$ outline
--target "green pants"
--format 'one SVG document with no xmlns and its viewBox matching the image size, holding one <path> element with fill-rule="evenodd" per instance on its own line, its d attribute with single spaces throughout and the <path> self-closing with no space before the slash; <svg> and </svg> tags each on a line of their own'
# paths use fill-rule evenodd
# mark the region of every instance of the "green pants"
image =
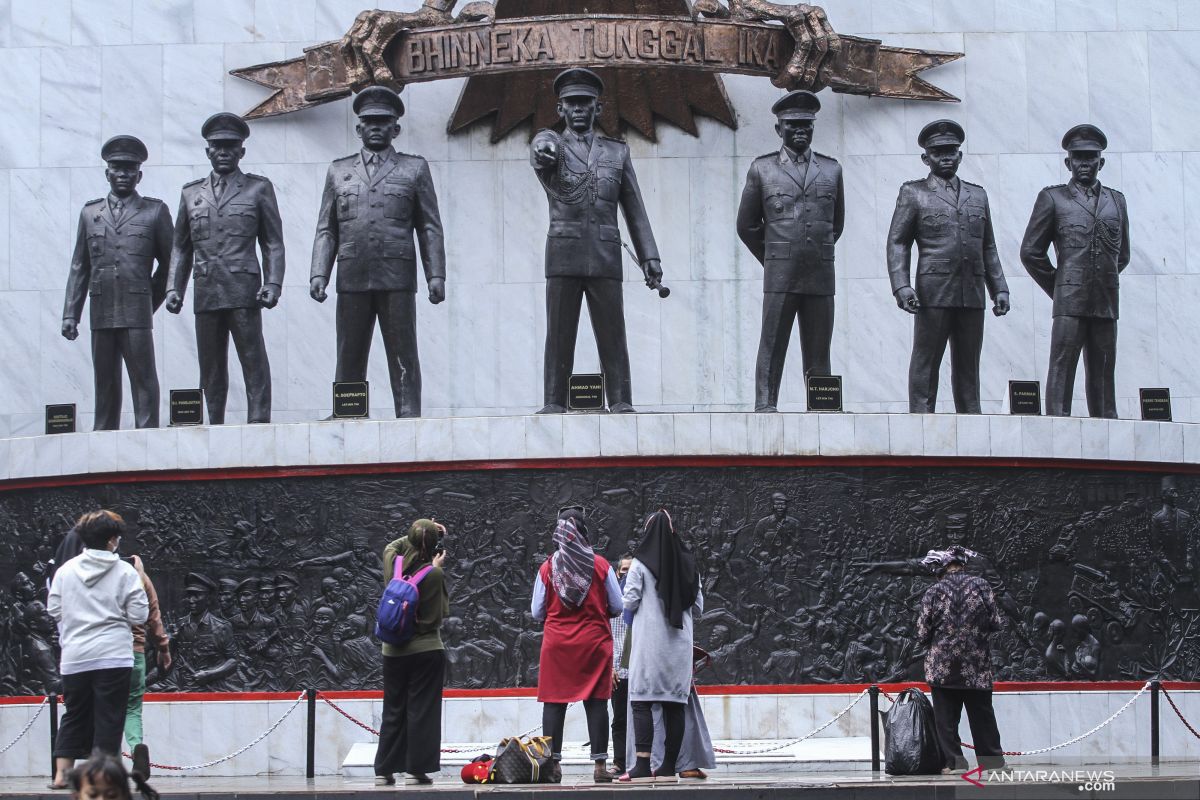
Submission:
<svg viewBox="0 0 1200 800">
<path fill-rule="evenodd" d="M 135 746 L 143 742 L 143 701 L 146 685 L 146 657 L 144 652 L 134 652 L 134 663 L 130 681 L 130 690 L 127 704 L 124 731 L 126 741 L 131 749 Z"/>
</svg>

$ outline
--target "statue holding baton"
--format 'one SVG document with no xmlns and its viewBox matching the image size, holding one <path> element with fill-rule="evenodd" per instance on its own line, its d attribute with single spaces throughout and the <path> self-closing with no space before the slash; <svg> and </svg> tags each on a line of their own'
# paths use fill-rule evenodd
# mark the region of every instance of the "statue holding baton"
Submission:
<svg viewBox="0 0 1200 800">
<path fill-rule="evenodd" d="M 550 218 L 545 257 L 547 288 L 547 332 L 544 368 L 544 407 L 540 413 L 566 412 L 568 383 L 572 368 L 582 300 L 586 297 L 603 372 L 609 410 L 615 413 L 634 413 L 623 307 L 621 256 L 622 242 L 617 220 L 618 206 L 624 212 L 636 258 L 648 286 L 665 297 L 670 291 L 663 286 L 660 258 L 625 141 L 596 134 L 593 126 L 601 110 L 602 79 L 587 69 L 569 69 L 555 79 L 559 113 L 566 125 L 563 133 L 541 130 L 532 141 L 530 161 L 548 197 Z"/>
</svg>

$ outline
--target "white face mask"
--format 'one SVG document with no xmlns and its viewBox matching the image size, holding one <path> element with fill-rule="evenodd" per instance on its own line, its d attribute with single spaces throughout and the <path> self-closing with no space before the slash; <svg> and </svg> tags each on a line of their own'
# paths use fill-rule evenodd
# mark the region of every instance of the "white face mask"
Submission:
<svg viewBox="0 0 1200 800">
<path fill-rule="evenodd" d="M 121 536 L 116 537 L 116 542 L 113 548 L 113 553 L 119 552 L 120 543 L 121 541 Z"/>
</svg>

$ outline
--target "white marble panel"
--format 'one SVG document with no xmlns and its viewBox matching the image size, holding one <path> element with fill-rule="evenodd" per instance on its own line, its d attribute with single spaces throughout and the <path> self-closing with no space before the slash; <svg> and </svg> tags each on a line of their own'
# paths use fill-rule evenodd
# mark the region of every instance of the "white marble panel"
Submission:
<svg viewBox="0 0 1200 800">
<path fill-rule="evenodd" d="M 838 242 L 836 272 L 842 283 L 851 278 L 875 278 L 886 274 L 886 264 L 883 258 L 883 240 L 876 237 L 877 202 L 887 204 L 887 213 L 890 218 L 899 184 L 894 188 L 890 199 L 877 195 L 875 168 L 876 159 L 870 156 L 852 155 L 841 158 L 846 206 L 848 210 L 843 234 Z M 879 195 L 885 195 L 887 186 L 878 189 Z M 918 160 L 914 165 L 914 170 L 921 166 Z"/>
<path fill-rule="evenodd" d="M 981 34 L 966 34 L 964 46 L 967 54 L 965 69 L 966 81 L 963 110 L 966 130 L 970 132 L 971 142 L 970 148 L 972 153 L 997 153 L 1024 152 L 1028 147 L 1028 105 L 1024 99 L 1028 92 L 1026 49 L 1024 36 L 1015 34 Z"/>
<path fill-rule="evenodd" d="M 525 417 L 525 423 L 526 453 L 528 458 L 554 458 L 561 452 L 563 444 L 563 428 L 561 415 L 548 414 Z"/>
<path fill-rule="evenodd" d="M 1022 439 L 1022 454 L 1023 458 L 1046 459 L 1054 458 L 1054 418 L 1029 416 L 1021 417 Z"/>
<path fill-rule="evenodd" d="M 1146 102 L 1153 112 L 1153 146 L 1161 150 L 1200 150 L 1200 132 L 1190 119 L 1191 101 L 1186 80 L 1177 79 L 1180 74 L 1195 74 L 1200 62 L 1196 49 L 1200 44 L 1200 32 L 1149 33 L 1150 69 L 1150 83 Z"/>
<path fill-rule="evenodd" d="M 595 414 L 570 414 L 562 416 L 563 436 L 563 456 L 577 458 L 588 458 L 597 457 L 601 454 L 600 447 L 600 440 L 599 419 L 601 415 Z"/>
<path fill-rule="evenodd" d="M 1182 154 L 1176 153 L 1127 153 L 1122 156 L 1124 183 L 1119 188 L 1125 193 L 1130 210 L 1130 234 L 1132 258 L 1126 274 L 1181 274 L 1186 272 L 1184 243 L 1186 223 L 1184 198 Z"/>
<path fill-rule="evenodd" d="M 14 47 L 35 47 L 65 45 L 71 44 L 71 0 L 11 0 L 11 25 L 10 42 Z"/>
<path fill-rule="evenodd" d="M 664 382 L 660 402 L 667 404 L 710 404 L 724 399 L 719 375 L 724 347 L 722 315 L 723 304 L 719 286 L 691 280 L 671 287 L 688 301 L 663 303 L 661 309 L 663 372 L 670 370 L 671 379 Z M 661 303 L 656 296 L 651 300 Z"/>
<path fill-rule="evenodd" d="M 7 353 L 41 353 L 42 328 L 40 324 L 42 317 L 37 306 L 39 292 L 7 292 L 0 295 L 0 335 L 6 343 L 5 348 Z M 31 397 L 27 387 L 29 383 L 29 364 L 15 357 L 0 358 L 0 408 L 9 413 L 19 410 L 30 412 L 37 411 L 39 398 Z"/>
<path fill-rule="evenodd" d="M 674 415 L 666 414 L 638 414 L 637 418 L 638 456 L 670 455 L 674 454 Z"/>
<path fill-rule="evenodd" d="M 853 417 L 853 439 L 855 452 L 865 455 L 886 455 L 890 453 L 890 435 L 887 415 L 880 414 L 861 414 Z"/>
<path fill-rule="evenodd" d="M 463 417 L 452 419 L 452 441 L 453 459 L 457 461 L 464 460 L 481 460 L 489 458 L 489 420 L 484 417 Z"/>
<path fill-rule="evenodd" d="M 241 437 L 243 426 L 231 424 L 205 427 L 209 435 L 208 448 L 209 452 L 208 463 L 209 468 L 219 468 L 240 466 L 243 462 Z M 328 460 L 316 461 L 313 463 L 344 463 L 344 451 L 337 451 L 337 460 Z"/>
<path fill-rule="evenodd" d="M 711 450 L 710 424 L 711 414 L 691 414 L 686 413 L 674 415 L 674 455 L 695 455 L 708 454 Z"/>
<path fill-rule="evenodd" d="M 908 153 L 911 149 L 906 135 L 905 112 L 903 104 L 874 98 L 848 96 L 842 101 L 843 113 L 849 122 L 845 127 L 842 153 L 846 155 L 871 155 Z"/>
<path fill-rule="evenodd" d="M 681 268 L 690 267 L 689 278 L 699 281 L 712 281 L 737 278 L 736 264 L 738 252 L 743 246 L 736 233 L 737 196 L 732 188 L 744 183 L 744 175 L 738 174 L 734 160 L 726 156 L 687 159 L 690 176 L 691 257 L 690 264 Z M 719 296 L 719 286 L 713 283 L 708 294 Z"/>
<path fill-rule="evenodd" d="M 1147 35 L 1140 32 L 1088 33 L 1088 47 L 1091 54 L 1104 53 L 1104 58 L 1089 57 L 1090 106 L 1092 119 L 1101 122 L 1109 141 L 1109 153 L 1152 150 L 1151 123 L 1151 99 L 1148 61 L 1149 57 Z"/>
<path fill-rule="evenodd" d="M 749 428 L 749 415 L 744 413 L 722 413 L 710 415 L 710 435 L 713 454 L 729 455 L 742 453 L 748 440 Z"/>
<path fill-rule="evenodd" d="M 255 39 L 254 16 L 254 0 L 211 0 L 194 4 L 193 29 L 196 42 L 249 42 Z M 247 65 L 257 62 L 249 61 Z"/>
<path fill-rule="evenodd" d="M 990 456 L 990 421 L 989 417 L 978 415 L 956 415 L 956 437 L 957 455 L 967 457 L 985 457 Z"/>
<path fill-rule="evenodd" d="M 1056 29 L 1056 15 L 1055 0 L 995 0 L 995 15 L 996 31 L 1052 31 Z"/>
<path fill-rule="evenodd" d="M 137 45 L 102 48 L 101 103 L 101 138 L 105 140 L 118 134 L 133 132 L 146 144 L 149 156 L 147 166 L 163 162 L 163 68 L 164 50 L 159 45 Z M 98 163 L 94 155 L 86 163 Z"/>
<path fill-rule="evenodd" d="M 200 133 L 202 122 L 224 106 L 224 78 L 223 47 L 218 44 L 179 44 L 161 48 L 161 99 L 162 136 L 158 160 L 170 164 L 207 164 L 204 152 L 205 145 Z M 178 206 L 179 186 L 164 199 L 174 215 Z M 257 140 L 252 138 L 247 145 L 251 154 L 256 150 Z"/>
<path fill-rule="evenodd" d="M 256 37 L 271 41 L 296 42 L 309 42 L 315 38 L 315 12 L 316 0 L 255 0 L 253 17 Z"/>
<path fill-rule="evenodd" d="M 1029 33 L 1026 38 L 1026 54 L 1029 74 L 1036 77 L 1028 83 L 1030 139 L 1029 146 L 1033 150 L 1056 151 L 1063 134 L 1072 127 L 1089 118 L 1088 39 L 1084 33 Z M 1034 191 L 1033 186 L 1027 186 L 1026 193 Z"/>
<path fill-rule="evenodd" d="M 381 447 L 380 442 L 380 429 L 384 423 L 365 420 L 355 420 L 347 423 L 345 427 L 345 450 L 347 463 L 375 464 L 380 462 Z M 486 452 L 486 429 L 483 446 Z"/>
<path fill-rule="evenodd" d="M 1177 463 L 1183 462 L 1185 449 L 1184 442 L 1184 429 L 1182 425 L 1159 423 L 1159 459 L 1164 462 Z"/>
<path fill-rule="evenodd" d="M 633 455 L 637 453 L 637 422 L 636 415 L 622 414 L 600 416 L 600 445 L 602 455 L 609 456 Z"/>
<path fill-rule="evenodd" d="M 891 455 L 900 456 L 920 456 L 924 454 L 923 428 L 923 418 L 919 415 L 899 414 L 888 415 L 889 431 L 889 450 Z"/>
<path fill-rule="evenodd" d="M 383 423 L 380 432 L 380 463 L 407 463 L 417 460 L 416 455 L 417 451 L 416 432 L 419 423 L 415 420 L 391 420 Z"/>
<path fill-rule="evenodd" d="M 737 114 L 738 126 L 734 139 L 737 156 L 756 157 L 780 149 L 780 140 L 774 129 L 776 120 L 770 109 L 774 102 L 781 96 L 779 91 L 768 82 L 749 76 L 725 75 L 722 79 Z M 843 30 L 835 15 L 830 19 L 838 30 Z M 745 169 L 738 169 L 739 180 L 745 177 Z M 817 135 L 821 135 L 822 125 L 818 122 Z M 833 15 L 833 9 L 826 9 Z"/>
<path fill-rule="evenodd" d="M 489 457 L 494 460 L 503 460 L 524 458 L 526 454 L 525 437 L 525 423 L 522 417 L 493 417 L 488 419 L 487 441 L 489 450 Z M 564 448 L 569 446 L 568 440 L 564 436 Z"/>
<path fill-rule="evenodd" d="M 98 47 L 47 48 L 41 49 L 41 166 L 75 166 L 96 164 L 102 139 L 102 50 Z"/>
<path fill-rule="evenodd" d="M 57 475 L 79 475 L 88 473 L 88 449 L 86 440 L 76 436 L 66 437 L 60 449 L 60 455 Z M 0 479 L 2 479 L 4 466 L 0 463 Z M 143 464 L 143 469 L 147 468 L 147 464 Z"/>
<path fill-rule="evenodd" d="M 178 468 L 184 470 L 205 469 L 209 468 L 209 430 L 205 427 L 180 428 L 177 434 Z M 94 457 L 96 451 L 90 450 Z M 93 465 L 92 472 L 97 471 Z"/>
<path fill-rule="evenodd" d="M 974 0 L 933 0 L 933 31 L 974 32 L 995 30 L 996 10 L 991 3 Z"/>
<path fill-rule="evenodd" d="M 1160 459 L 1160 444 L 1159 427 L 1165 423 L 1134 421 L 1133 425 L 1134 431 L 1134 459 L 1152 461 Z"/>
<path fill-rule="evenodd" d="M 934 29 L 934 4 L 932 0 L 871 0 L 872 28 L 875 33 L 891 33 L 920 32 Z"/>
<path fill-rule="evenodd" d="M 1118 30 L 1174 30 L 1179 27 L 1180 5 L 1190 5 L 1194 0 L 1159 0 L 1117 0 Z"/>
<path fill-rule="evenodd" d="M 923 430 L 924 452 L 926 456 L 941 457 L 952 457 L 957 455 L 957 417 L 952 414 L 927 414 L 918 416 L 922 420 Z"/>
<path fill-rule="evenodd" d="M 339 38 L 349 30 L 358 14 L 367 8 L 369 4 L 365 4 L 359 0 L 316 0 L 315 17 L 315 38 L 322 40 Z"/>
<path fill-rule="evenodd" d="M 117 449 L 117 468 L 122 472 L 134 472 L 147 470 L 148 460 L 148 448 L 152 431 L 142 430 L 123 431 L 116 439 Z M 240 447 L 235 451 L 238 455 L 240 464 Z"/>
<path fill-rule="evenodd" d="M 849 311 L 834 327 L 840 327 L 846 336 L 845 392 L 847 397 L 857 402 L 878 402 L 907 397 L 907 352 L 911 347 L 913 322 L 911 315 L 899 309 L 892 298 L 889 280 L 885 277 L 845 280 L 845 294 Z"/>
<path fill-rule="evenodd" d="M 71 44 L 76 45 L 118 45 L 131 43 L 132 17 L 132 0 L 106 0 L 104 4 L 96 5 L 75 3 L 73 9 Z"/>
<path fill-rule="evenodd" d="M 131 33 L 131 41 L 135 44 L 180 44 L 194 42 L 193 0 L 132 0 L 131 13 L 132 28 Z"/>
<path fill-rule="evenodd" d="M 1171 387 L 1173 395 L 1192 396 L 1200 394 L 1200 375 L 1195 371 L 1200 365 L 1200 352 L 1189 344 L 1192 337 L 1185 326 L 1192 317 L 1200 299 L 1200 286 L 1194 285 L 1191 279 L 1181 276 L 1161 276 L 1156 280 L 1157 288 L 1156 299 L 1158 310 L 1158 341 L 1156 351 L 1160 354 L 1158 376 L 1162 384 Z M 1127 360 L 1123 364 L 1131 363 Z"/>
<path fill-rule="evenodd" d="M 1132 461 L 1135 457 L 1135 451 L 1134 430 L 1135 422 L 1128 420 L 1108 420 L 1109 458 L 1114 461 Z"/>
<path fill-rule="evenodd" d="M 818 415 L 818 423 L 820 446 L 820 455 L 825 456 L 839 456 L 850 455 L 855 452 L 855 420 L 853 416 L 835 413 L 826 413 Z"/>
<path fill-rule="evenodd" d="M 1102 419 L 1086 419 L 1081 421 L 1081 457 L 1085 459 L 1102 460 L 1108 460 L 1110 451 L 1109 444 L 1109 431 L 1107 421 Z"/>
<path fill-rule="evenodd" d="M 64 436 L 51 435 L 32 438 L 33 452 L 32 476 L 41 477 L 47 477 L 56 476 L 62 473 L 62 449 L 64 445 Z"/>
<path fill-rule="evenodd" d="M 27 436 L 10 440 L 10 478 L 30 478 L 37 474 L 37 461 L 36 444 L 40 438 L 32 436 Z M 112 457 L 115 464 L 115 451 Z"/>
<path fill-rule="evenodd" d="M 500 164 L 485 161 L 450 162 L 440 169 L 442 185 L 447 189 L 439 194 L 439 204 L 446 232 L 446 253 L 448 262 L 470 275 L 470 282 L 491 284 L 501 281 L 501 250 L 493 245 L 501 240 L 501 199 Z M 462 191 L 461 187 L 470 187 L 470 191 Z"/>
<path fill-rule="evenodd" d="M 1117 0 L 1056 0 L 1056 28 L 1061 31 L 1109 31 L 1117 29 Z"/>
<path fill-rule="evenodd" d="M 1052 426 L 1052 450 L 1054 458 L 1076 460 L 1082 458 L 1082 439 L 1081 420 L 1077 418 L 1054 418 Z"/>
<path fill-rule="evenodd" d="M 785 426 L 785 416 L 778 414 L 761 413 L 747 416 L 748 428 L 747 454 L 760 455 L 784 455 L 786 451 Z M 677 420 L 688 415 L 677 415 Z"/>
<path fill-rule="evenodd" d="M 822 731 L 816 738 L 831 737 L 870 736 L 870 718 L 867 698 L 862 698 L 858 707 L 845 715 L 836 723 Z M 854 699 L 854 694 L 813 694 L 814 718 L 818 724 L 823 724 L 845 708 Z"/>
<path fill-rule="evenodd" d="M 452 428 L 450 419 L 426 419 L 420 424 L 415 427 L 415 461 L 447 461 L 452 460 Z"/>
<path fill-rule="evenodd" d="M 820 418 L 819 414 L 803 413 L 784 414 L 785 455 L 818 455 L 820 451 Z"/>
<path fill-rule="evenodd" d="M 9 181 L 10 171 L 6 169 L 0 169 L 0 291 L 9 290 L 10 258 L 10 179 Z M 4 146 L 0 142 L 0 147 Z"/>
<path fill-rule="evenodd" d="M 1188 463 L 1200 463 L 1200 425 L 1191 424 L 1183 426 L 1184 430 L 1184 461 Z"/>
<path fill-rule="evenodd" d="M 722 388 L 722 399 L 724 404 L 749 409 L 753 407 L 755 387 L 755 367 L 761 322 L 762 292 L 761 269 L 755 261 L 754 266 L 759 276 L 757 280 L 728 281 L 723 284 L 724 298 L 722 310 L 723 318 L 730 323 L 724 333 L 721 370 Z"/>
</svg>

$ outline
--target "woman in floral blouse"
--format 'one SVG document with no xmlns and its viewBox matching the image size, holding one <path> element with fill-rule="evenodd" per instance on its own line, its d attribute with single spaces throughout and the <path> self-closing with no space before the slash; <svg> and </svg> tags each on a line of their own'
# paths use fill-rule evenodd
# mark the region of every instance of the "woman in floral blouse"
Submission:
<svg viewBox="0 0 1200 800">
<path fill-rule="evenodd" d="M 1001 617 L 992 589 L 986 580 L 963 572 L 964 566 L 976 553 L 956 545 L 944 551 L 931 550 L 922 563 L 942 572 L 941 580 L 927 590 L 922 600 L 918 626 L 918 640 L 927 651 L 924 664 L 926 681 L 931 687 L 937 736 L 946 765 L 943 773 L 965 772 L 967 768 L 958 733 L 959 722 L 965 705 L 979 764 L 986 769 L 1003 769 L 1004 757 L 992 703 L 993 678 L 989 644 L 989 636 L 1001 628 Z"/>
</svg>

